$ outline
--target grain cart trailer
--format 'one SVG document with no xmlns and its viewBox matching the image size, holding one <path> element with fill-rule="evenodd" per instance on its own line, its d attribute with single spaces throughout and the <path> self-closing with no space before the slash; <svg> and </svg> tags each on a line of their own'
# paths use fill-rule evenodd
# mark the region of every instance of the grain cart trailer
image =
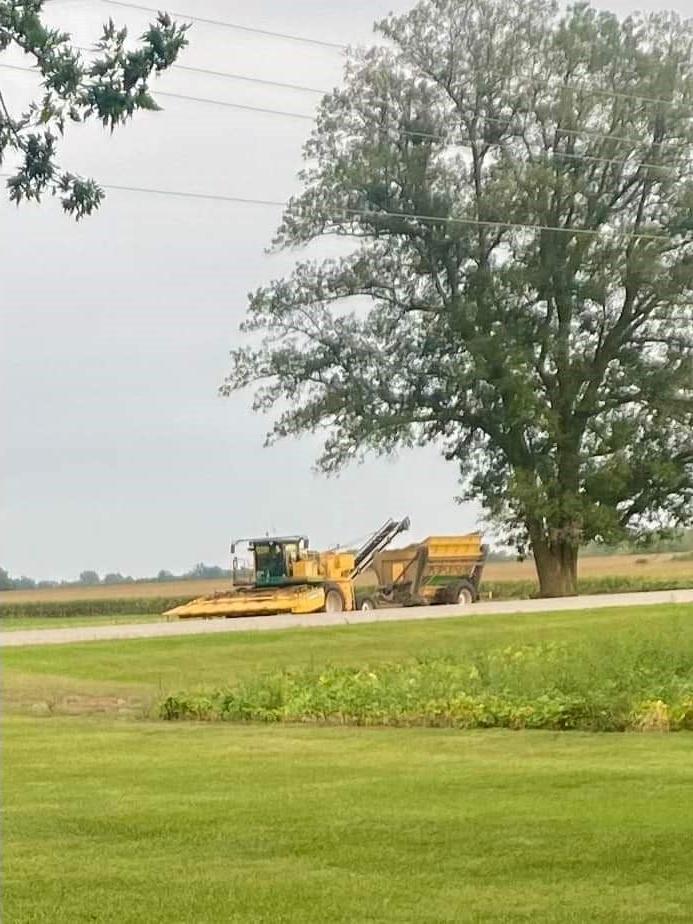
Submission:
<svg viewBox="0 0 693 924">
<path fill-rule="evenodd" d="M 432 536 L 422 542 L 405 548 L 378 552 L 374 555 L 370 570 L 375 576 L 378 587 L 356 591 L 357 606 L 361 609 L 439 604 L 470 604 L 478 600 L 479 589 L 489 548 L 482 544 L 482 536 L 477 533 L 455 536 Z"/>
</svg>

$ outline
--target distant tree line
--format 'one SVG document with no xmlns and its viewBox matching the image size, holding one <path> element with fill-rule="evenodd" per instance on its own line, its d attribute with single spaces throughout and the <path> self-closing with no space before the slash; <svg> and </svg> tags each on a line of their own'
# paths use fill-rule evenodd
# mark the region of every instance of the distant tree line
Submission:
<svg viewBox="0 0 693 924">
<path fill-rule="evenodd" d="M 97 572 L 93 570 L 85 570 L 81 572 L 78 581 L 63 581 L 37 580 L 24 576 L 13 578 L 4 568 L 0 568 L 0 591 L 36 589 L 47 589 L 59 587 L 92 586 L 103 586 L 127 584 L 135 584 L 156 581 L 164 583 L 169 582 L 191 580 L 209 580 L 231 578 L 231 571 L 217 566 L 199 563 L 185 573 L 176 575 L 170 571 L 161 569 L 155 577 L 141 578 L 137 579 L 118 572 L 107 573 L 103 577 Z"/>
</svg>

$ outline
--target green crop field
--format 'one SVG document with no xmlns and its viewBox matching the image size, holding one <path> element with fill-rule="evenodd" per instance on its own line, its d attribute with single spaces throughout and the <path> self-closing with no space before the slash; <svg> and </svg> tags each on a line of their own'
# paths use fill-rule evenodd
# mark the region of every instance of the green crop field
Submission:
<svg viewBox="0 0 693 924">
<path fill-rule="evenodd" d="M 575 672 L 584 652 L 586 687 L 606 679 L 608 689 L 669 693 L 675 683 L 683 691 L 693 668 L 693 605 L 504 617 L 478 617 L 456 620 L 12 649 L 4 651 L 4 919 L 14 922 L 118 922 L 420 922 L 681 922 L 693 919 L 689 845 L 693 814 L 693 733 L 610 733 L 357 727 L 247 722 L 168 722 L 155 718 L 160 702 L 172 692 L 234 688 L 288 671 L 301 677 L 338 676 L 343 667 L 378 673 L 384 666 L 492 660 L 494 651 L 572 651 L 567 661 L 532 667 L 530 686 L 580 684 Z M 611 683 L 622 672 L 630 676 L 620 687 Z"/>
</svg>

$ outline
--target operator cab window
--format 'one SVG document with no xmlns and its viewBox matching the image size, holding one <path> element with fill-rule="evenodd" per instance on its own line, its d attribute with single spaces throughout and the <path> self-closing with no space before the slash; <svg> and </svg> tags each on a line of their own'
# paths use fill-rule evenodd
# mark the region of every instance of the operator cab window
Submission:
<svg viewBox="0 0 693 924">
<path fill-rule="evenodd" d="M 261 582 L 283 577 L 286 573 L 284 558 L 281 546 L 273 543 L 256 545 L 255 550 L 257 576 L 257 580 Z"/>
</svg>

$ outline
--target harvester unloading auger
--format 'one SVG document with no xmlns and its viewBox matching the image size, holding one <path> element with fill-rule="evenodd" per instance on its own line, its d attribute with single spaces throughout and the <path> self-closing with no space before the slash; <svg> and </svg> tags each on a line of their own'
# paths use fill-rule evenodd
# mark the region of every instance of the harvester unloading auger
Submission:
<svg viewBox="0 0 693 924">
<path fill-rule="evenodd" d="M 385 551 L 396 536 L 410 528 L 409 518 L 388 520 L 355 552 L 339 551 L 317 552 L 310 550 L 308 539 L 303 536 L 278 537 L 238 540 L 230 547 L 233 556 L 239 544 L 246 543 L 254 558 L 254 580 L 250 584 L 237 582 L 238 564 L 234 556 L 233 582 L 230 590 L 199 598 L 165 613 L 167 617 L 189 618 L 236 617 L 287 613 L 299 615 L 321 612 L 340 612 L 389 606 L 407 606 L 434 603 L 471 603 L 476 600 L 487 550 L 477 533 L 462 536 L 430 537 L 423 542 L 400 550 Z M 368 572 L 373 573 L 373 584 L 369 586 L 365 577 L 358 588 L 355 580 Z"/>
</svg>

